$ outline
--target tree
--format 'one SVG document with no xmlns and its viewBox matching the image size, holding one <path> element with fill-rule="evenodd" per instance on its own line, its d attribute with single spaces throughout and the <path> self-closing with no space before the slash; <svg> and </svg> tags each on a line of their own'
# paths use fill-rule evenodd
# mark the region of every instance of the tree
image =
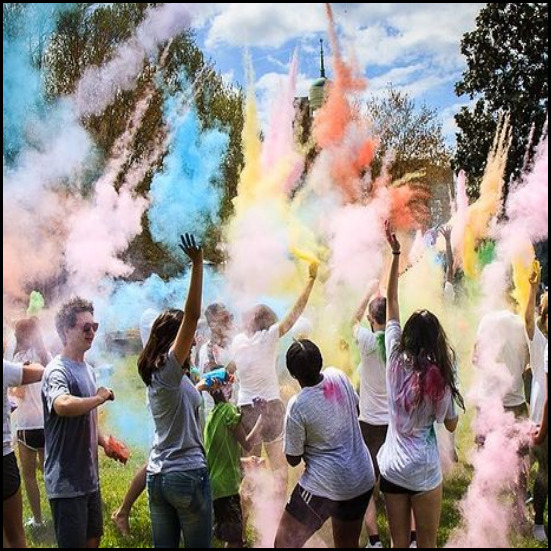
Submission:
<svg viewBox="0 0 551 551">
<path fill-rule="evenodd" d="M 475 30 L 464 35 L 462 42 L 462 53 L 466 57 L 467 67 L 460 82 L 456 86 L 456 92 L 459 96 L 466 95 L 475 102 L 473 106 L 463 108 L 456 118 L 460 130 L 457 137 L 457 149 L 454 161 L 455 168 L 466 170 L 469 175 L 469 194 L 475 198 L 478 194 L 478 189 L 496 129 L 499 113 L 505 111 L 510 114 L 513 131 L 513 140 L 507 170 L 507 179 L 518 176 L 524 164 L 527 149 L 533 146 L 528 142 L 534 128 L 536 137 L 540 135 L 547 116 L 548 102 L 548 3 L 490 3 L 479 13 Z"/>
<path fill-rule="evenodd" d="M 418 185 L 426 189 L 431 198 L 430 205 L 432 223 L 440 223 L 447 219 L 449 212 L 451 186 L 453 182 L 450 162 L 451 158 L 443 133 L 437 111 L 424 104 L 417 106 L 414 100 L 406 93 L 398 91 L 390 87 L 383 97 L 373 99 L 368 102 L 367 109 L 375 134 L 381 143 L 372 167 L 374 177 L 379 174 L 385 159 L 389 154 L 393 157 L 390 170 L 393 180 L 399 180 L 409 174 L 418 173 L 422 174 L 416 180 Z"/>
<path fill-rule="evenodd" d="M 154 87 L 155 92 L 148 105 L 143 124 L 132 145 L 133 157 L 129 162 L 148 154 L 158 143 L 164 132 L 163 109 L 163 91 L 179 92 L 182 72 L 186 75 L 188 82 L 194 83 L 195 97 L 194 103 L 204 130 L 221 125 L 229 134 L 230 141 L 227 153 L 223 161 L 219 179 L 214 183 L 222 189 L 222 202 L 219 215 L 222 220 L 229 216 L 232 206 L 231 199 L 235 196 L 243 159 L 241 149 L 241 133 L 243 125 L 242 103 L 243 97 L 241 91 L 226 84 L 197 46 L 192 32 L 186 32 L 171 41 L 161 74 L 155 70 L 155 60 L 146 62 L 133 90 L 119 92 L 113 103 L 101 114 L 87 117 L 83 122 L 94 138 L 99 150 L 107 156 L 116 140 L 124 131 L 135 107 L 147 88 Z M 102 64 L 109 60 L 120 43 L 129 38 L 145 16 L 147 9 L 156 5 L 151 3 L 128 3 L 96 5 L 79 3 L 61 16 L 45 56 L 46 89 L 50 99 L 72 93 L 87 67 Z M 135 267 L 134 277 L 143 278 L 153 272 L 169 275 L 178 268 L 168 252 L 152 240 L 147 218 L 144 217 L 142 234 L 135 239 L 125 256 Z M 217 223 L 210 226 L 207 232 L 206 253 L 209 259 L 220 260 L 218 246 L 222 224 Z M 149 189 L 153 175 L 150 171 L 137 189 L 144 194 Z"/>
</svg>

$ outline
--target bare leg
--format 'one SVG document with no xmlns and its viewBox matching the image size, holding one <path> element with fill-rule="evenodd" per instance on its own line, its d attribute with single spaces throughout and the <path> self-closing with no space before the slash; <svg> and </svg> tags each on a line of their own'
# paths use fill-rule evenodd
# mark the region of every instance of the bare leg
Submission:
<svg viewBox="0 0 551 551">
<path fill-rule="evenodd" d="M 393 544 L 393 548 L 409 548 L 411 532 L 411 502 L 410 497 L 406 494 L 392 494 L 386 493 L 385 500 L 391 536 Z"/>
<path fill-rule="evenodd" d="M 86 541 L 86 548 L 100 548 L 101 538 L 94 538 Z"/>
<path fill-rule="evenodd" d="M 281 519 L 275 541 L 274 548 L 302 548 L 315 532 L 309 529 L 285 511 Z"/>
<path fill-rule="evenodd" d="M 125 496 L 122 504 L 112 515 L 112 520 L 121 534 L 126 537 L 130 535 L 130 530 L 129 517 L 134 504 L 144 491 L 146 487 L 147 473 L 147 463 L 137 471 Z"/>
<path fill-rule="evenodd" d="M 418 547 L 423 548 L 437 548 L 437 534 L 440 522 L 442 505 L 443 489 L 441 484 L 437 489 L 427 493 L 418 495 L 412 498 L 412 505 L 416 524 Z"/>
<path fill-rule="evenodd" d="M 279 440 L 272 443 L 265 443 L 265 446 L 271 468 L 276 478 L 276 497 L 281 506 L 282 511 L 286 502 L 288 479 L 288 466 L 283 449 L 283 442 Z"/>
<path fill-rule="evenodd" d="M 377 521 L 377 509 L 376 500 L 374 496 L 370 501 L 365 517 L 365 522 L 367 530 L 368 536 L 372 537 L 375 536 L 379 536 L 379 531 Z"/>
<path fill-rule="evenodd" d="M 11 548 L 27 548 L 26 539 L 23 526 L 22 517 L 22 501 L 20 489 L 15 495 L 3 502 L 3 523 L 4 535 L 10 549 Z"/>
<path fill-rule="evenodd" d="M 23 444 L 19 443 L 19 456 L 21 468 L 21 472 L 23 479 L 31 511 L 35 522 L 41 525 L 42 519 L 40 495 L 37 479 L 37 466 L 38 452 L 30 449 Z"/>
<path fill-rule="evenodd" d="M 359 548 L 359 543 L 362 527 L 362 520 L 345 522 L 333 518 L 332 522 L 335 548 Z"/>
</svg>

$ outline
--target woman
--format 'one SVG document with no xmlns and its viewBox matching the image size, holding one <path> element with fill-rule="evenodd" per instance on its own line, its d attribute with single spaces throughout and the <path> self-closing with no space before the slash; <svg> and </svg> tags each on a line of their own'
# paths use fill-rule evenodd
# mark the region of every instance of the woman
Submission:
<svg viewBox="0 0 551 551">
<path fill-rule="evenodd" d="M 336 548 L 358 548 L 363 519 L 372 495 L 375 479 L 373 465 L 367 448 L 362 437 L 357 414 L 359 399 L 346 375 L 337 369 L 329 368 L 322 373 L 323 360 L 319 348 L 310 340 L 299 340 L 292 345 L 287 354 L 287 366 L 290 374 L 301 385 L 301 391 L 288 405 L 285 436 L 285 453 L 289 464 L 295 468 L 303 460 L 306 468 L 288 503 L 280 523 L 274 548 L 301 548 L 327 520 L 331 518 Z"/>
<path fill-rule="evenodd" d="M 148 388 L 149 402 L 155 426 L 155 437 L 147 469 L 147 482 L 154 543 L 155 548 L 178 548 L 182 534 L 187 548 L 210 548 L 212 534 L 212 498 L 199 420 L 200 394 L 186 374 L 197 324 L 201 314 L 201 303 L 203 268 L 202 249 L 197 246 L 193 237 L 187 234 L 182 240 L 181 248 L 192 261 L 192 271 L 190 288 L 184 312 L 177 310 L 170 310 L 161 314 L 154 322 L 148 342 L 138 360 L 139 373 Z"/>
<path fill-rule="evenodd" d="M 425 310 L 413 314 L 401 330 L 398 300 L 398 285 L 400 252 L 400 244 L 387 223 L 387 238 L 392 250 L 393 258 L 387 293 L 387 316 L 386 339 L 387 361 L 387 383 L 389 396 L 390 418 L 389 429 L 386 441 L 378 456 L 381 478 L 380 488 L 384 494 L 392 539 L 395 548 L 407 548 L 410 544 L 411 510 L 416 524 L 418 546 L 424 548 L 436 548 L 442 503 L 442 474 L 434 422 L 443 422 L 450 432 L 454 432 L 458 424 L 458 417 L 455 407 L 456 402 L 463 408 L 463 400 L 457 388 L 455 378 L 455 355 L 449 344 L 441 324 L 433 314 Z"/>
<path fill-rule="evenodd" d="M 16 419 L 18 448 L 23 478 L 31 511 L 33 516 L 27 523 L 30 527 L 37 528 L 43 525 L 39 488 L 37 480 L 37 471 L 43 469 L 44 461 L 44 418 L 41 394 L 41 382 L 13 389 L 12 394 L 17 400 L 18 404 Z M 36 363 L 46 366 L 52 358 L 45 348 L 39 326 L 39 320 L 35 317 L 20 319 L 15 326 L 15 337 L 16 341 L 13 362 L 22 364 Z"/>
</svg>

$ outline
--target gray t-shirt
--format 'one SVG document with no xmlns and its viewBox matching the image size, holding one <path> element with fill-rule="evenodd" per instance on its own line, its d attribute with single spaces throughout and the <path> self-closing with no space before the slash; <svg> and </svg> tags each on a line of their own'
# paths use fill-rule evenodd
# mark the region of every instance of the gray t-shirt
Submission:
<svg viewBox="0 0 551 551">
<path fill-rule="evenodd" d="M 328 368 L 323 373 L 324 378 L 321 383 L 313 387 L 304 388 L 289 402 L 286 421 L 285 453 L 290 456 L 302 456 L 306 466 L 305 471 L 299 482 L 302 487 L 313 495 L 337 501 L 346 501 L 360 496 L 373 488 L 375 481 L 372 461 L 361 434 L 357 411 L 359 399 L 346 375 L 335 368 Z"/>
<path fill-rule="evenodd" d="M 23 369 L 22 365 L 3 360 L 3 456 L 13 453 L 11 429 L 11 405 L 7 393 L 8 388 L 20 386 L 23 378 Z"/>
<path fill-rule="evenodd" d="M 73 361 L 59 355 L 48 364 L 43 378 L 42 395 L 44 408 L 45 446 L 45 466 L 44 471 L 46 490 L 49 499 L 72 498 L 90 494 L 99 491 L 98 460 L 98 422 L 96 409 L 85 415 L 77 417 L 59 417 L 53 407 L 56 399 L 64 395 L 85 398 L 96 396 L 97 390 L 93 369 L 87 364 Z"/>
<path fill-rule="evenodd" d="M 179 471 L 186 471 L 206 468 L 206 461 L 199 419 L 201 396 L 189 378 L 185 376 L 182 367 L 171 351 L 163 368 L 154 372 L 151 385 L 148 390 L 149 402 L 155 426 L 155 437 L 148 464 L 148 473 L 155 474 Z"/>
</svg>

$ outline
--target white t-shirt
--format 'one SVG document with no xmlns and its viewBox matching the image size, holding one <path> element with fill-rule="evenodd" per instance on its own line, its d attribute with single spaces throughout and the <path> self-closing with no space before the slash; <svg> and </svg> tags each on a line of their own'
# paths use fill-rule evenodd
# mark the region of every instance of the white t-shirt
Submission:
<svg viewBox="0 0 551 551">
<path fill-rule="evenodd" d="M 306 469 L 299 483 L 305 490 L 316 496 L 338 501 L 346 501 L 357 497 L 371 490 L 375 482 L 374 471 L 370 455 L 362 437 L 357 417 L 358 397 L 345 374 L 334 368 L 328 368 L 323 372 L 324 378 L 321 383 L 313 387 L 304 388 L 289 402 L 286 419 L 285 454 L 296 457 L 303 457 Z"/>
<path fill-rule="evenodd" d="M 436 366 L 430 366 L 425 379 L 427 391 L 421 404 L 415 404 L 420 381 L 419 373 L 411 368 L 406 359 L 399 351 L 399 345 L 402 334 L 400 324 L 395 320 L 390 320 L 386 327 L 387 373 L 387 383 L 389 396 L 390 422 L 386 441 L 378 455 L 378 462 L 382 476 L 391 483 L 415 492 L 428 492 L 438 487 L 443 479 L 436 432 L 434 424 L 458 418 L 451 392 L 451 388 L 447 387 Z"/>
<path fill-rule="evenodd" d="M 44 428 L 44 414 L 42 400 L 42 382 L 39 382 L 24 386 L 23 398 L 17 398 L 18 407 L 14 419 L 17 430 L 39 430 Z M 31 350 L 15 353 L 13 362 L 23 364 L 27 362 L 34 363 L 41 363 L 40 358 Z M 48 361 L 52 361 L 50 357 Z"/>
<path fill-rule="evenodd" d="M 11 432 L 11 406 L 8 398 L 7 391 L 9 387 L 16 387 L 21 385 L 23 378 L 23 366 L 3 360 L 3 455 L 4 457 L 13 452 Z"/>
<path fill-rule="evenodd" d="M 361 357 L 360 374 L 360 421 L 376 426 L 384 426 L 389 424 L 388 398 L 386 380 L 386 360 L 384 350 L 384 341 L 385 335 L 382 331 L 374 333 L 367 328 L 357 325 L 354 329 L 354 336 L 359 348 Z M 381 344 L 378 339 L 383 339 Z"/>
<path fill-rule="evenodd" d="M 251 337 L 243 333 L 236 336 L 231 347 L 231 356 L 236 365 L 239 384 L 238 406 L 253 405 L 253 398 L 260 398 L 271 401 L 280 399 L 280 390 L 276 368 L 277 349 L 279 338 L 279 324 L 275 324 L 266 331 L 257 332 Z"/>
<path fill-rule="evenodd" d="M 539 327 L 536 325 L 533 339 L 528 341 L 530 356 L 530 364 L 533 376 L 532 381 L 530 408 L 530 417 L 533 422 L 537 424 L 541 423 L 543 416 L 543 410 L 547 393 L 544 365 L 546 348 L 548 343 L 547 339 Z"/>
<path fill-rule="evenodd" d="M 507 310 L 502 310 L 489 313 L 480 322 L 477 338 L 477 344 L 491 343 L 498 351 L 495 361 L 504 365 L 510 374 L 512 382 L 503 399 L 503 406 L 509 408 L 514 408 L 526 403 L 523 375 L 528 361 L 528 345 L 523 320 L 517 315 Z"/>
</svg>

